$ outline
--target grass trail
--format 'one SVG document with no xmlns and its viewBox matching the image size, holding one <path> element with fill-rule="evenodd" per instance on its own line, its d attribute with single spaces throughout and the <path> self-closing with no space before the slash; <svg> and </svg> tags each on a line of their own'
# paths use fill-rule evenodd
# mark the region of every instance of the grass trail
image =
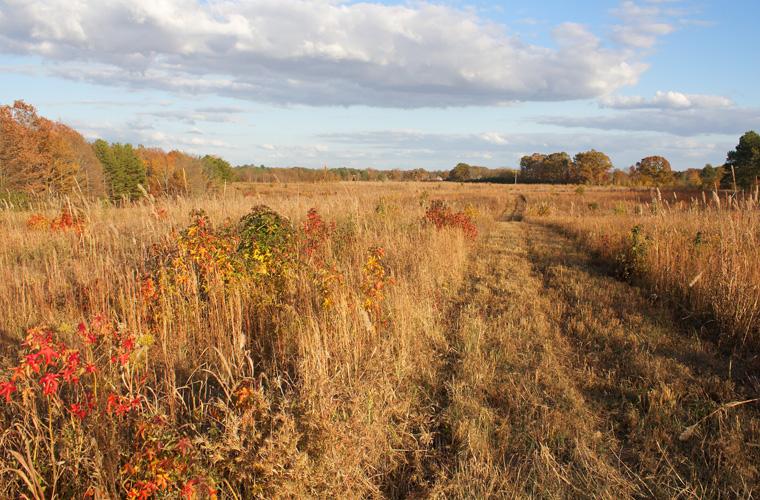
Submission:
<svg viewBox="0 0 760 500">
<path fill-rule="evenodd" d="M 437 474 L 426 494 L 442 497 L 536 497 L 559 498 L 691 497 L 750 496 L 757 490 L 760 432 L 756 403 L 721 409 L 724 404 L 751 398 L 752 389 L 730 378 L 728 364 L 711 346 L 680 330 L 667 312 L 649 303 L 640 290 L 609 277 L 565 237 L 545 227 L 526 223 L 502 222 L 494 227 L 471 265 L 470 277 L 452 325 L 450 367 L 447 373 L 447 393 L 440 411 L 441 430 L 446 436 L 436 458 Z M 686 428 L 702 420 L 700 424 L 684 435 Z"/>
</svg>

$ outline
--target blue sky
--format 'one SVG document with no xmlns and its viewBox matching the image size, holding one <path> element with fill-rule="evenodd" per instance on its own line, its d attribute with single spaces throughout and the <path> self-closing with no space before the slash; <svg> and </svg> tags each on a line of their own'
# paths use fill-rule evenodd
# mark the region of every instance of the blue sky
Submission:
<svg viewBox="0 0 760 500">
<path fill-rule="evenodd" d="M 517 165 L 522 155 L 537 152 L 600 150 L 608 153 L 617 167 L 624 168 L 651 154 L 665 155 L 677 170 L 722 162 L 743 131 L 760 128 L 760 99 L 756 87 L 760 71 L 755 53 L 760 37 L 755 26 L 760 4 L 752 1 L 664 0 L 501 2 L 345 2 L 337 0 L 128 0 L 91 1 L 41 0 L 0 0 L 0 104 L 22 98 L 38 107 L 42 114 L 74 126 L 87 137 L 221 155 L 235 164 L 449 169 L 459 161 L 495 167 Z"/>
</svg>

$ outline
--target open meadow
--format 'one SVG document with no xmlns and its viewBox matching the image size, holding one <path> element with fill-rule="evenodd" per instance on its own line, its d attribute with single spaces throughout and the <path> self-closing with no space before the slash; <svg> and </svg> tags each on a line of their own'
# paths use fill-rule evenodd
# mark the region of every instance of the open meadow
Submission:
<svg viewBox="0 0 760 500">
<path fill-rule="evenodd" d="M 501 499 L 752 499 L 760 497 L 760 123 L 759 0 L 588 0 L 581 2 L 510 0 L 0 0 L 0 500 Z"/>
<path fill-rule="evenodd" d="M 144 199 L 122 206 L 70 196 L 17 209 L 7 203 L 0 216 L 0 498 L 318 498 L 646 497 L 751 498 L 760 489 L 760 221 L 758 196 L 624 188 L 436 182 L 327 182 L 319 183 L 236 183 L 213 195 Z"/>
</svg>

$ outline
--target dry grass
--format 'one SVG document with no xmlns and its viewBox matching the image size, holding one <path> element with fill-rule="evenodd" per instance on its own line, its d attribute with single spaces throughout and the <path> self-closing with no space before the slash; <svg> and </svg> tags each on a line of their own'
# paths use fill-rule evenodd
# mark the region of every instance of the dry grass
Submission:
<svg viewBox="0 0 760 500">
<path fill-rule="evenodd" d="M 244 194 L 216 198 L 166 201 L 126 208 L 101 207 L 90 204 L 76 207 L 85 227 L 81 234 L 26 226 L 31 213 L 7 211 L 1 213 L 4 241 L 0 251 L 0 311 L 5 369 L 16 362 L 18 343 L 27 328 L 48 324 L 76 345 L 71 333 L 80 321 L 90 321 L 97 313 L 122 324 L 139 339 L 150 336 L 146 374 L 150 380 L 144 416 L 162 415 L 194 443 L 199 455 L 197 463 L 224 496 L 306 495 L 329 491 L 341 494 L 380 496 L 411 484 L 415 460 L 428 446 L 430 407 L 437 371 L 436 346 L 443 342 L 444 316 L 448 301 L 460 284 L 472 245 L 458 229 L 437 230 L 421 223 L 429 196 L 465 207 L 456 189 L 434 186 L 388 185 L 378 189 L 339 184 L 248 188 Z M 150 316 L 153 299 L 145 300 L 142 280 L 154 267 L 156 247 L 173 247 L 177 231 L 188 225 L 192 208 L 204 208 L 213 224 L 237 219 L 257 204 L 266 204 L 299 226 L 312 206 L 335 228 L 324 250 L 324 269 L 307 258 L 273 289 L 266 276 L 252 284 L 204 288 L 198 284 L 161 298 L 161 319 Z M 28 491 L 22 476 L 38 475 L 44 491 L 75 497 L 87 490 L 106 496 L 127 494 L 136 483 L 126 483 L 120 469 L 128 458 L 118 447 L 129 450 L 129 433 L 116 440 L 97 437 L 98 416 L 82 423 L 56 416 L 57 433 L 71 433 L 76 443 L 35 432 L 49 422 L 43 397 L 30 406 L 28 400 L 2 406 L 2 497 Z M 384 272 L 388 273 L 379 319 L 372 317 L 362 290 L 368 250 L 382 246 Z M 64 447 L 67 454 L 80 454 L 77 470 L 67 466 L 53 475 L 49 465 Z M 240 407 L 233 393 L 248 384 L 257 389 L 259 401 L 254 407 Z M 30 471 L 20 475 L 16 451 L 23 453 L 25 444 L 32 445 Z M 485 197 L 467 197 L 488 220 L 491 208 Z M 42 207 L 37 211 L 51 219 L 61 209 Z M 324 273 L 334 277 L 325 286 Z M 74 481 L 76 475 L 92 482 Z"/>
<path fill-rule="evenodd" d="M 643 286 L 711 322 L 723 345 L 748 350 L 757 343 L 756 212 L 663 204 L 653 213 L 648 192 L 532 186 L 425 183 L 241 185 L 215 197 L 157 201 L 120 209 L 77 200 L 52 201 L 27 211 L 0 211 L 0 366 L 5 374 L 30 348 L 19 345 L 29 328 L 46 324 L 63 343 L 96 360 L 100 371 L 91 414 L 81 421 L 55 398 L 42 395 L 29 370 L 8 404 L 0 403 L 0 497 L 124 497 L 146 495 L 246 498 L 257 497 L 516 497 L 750 496 L 757 490 L 760 430 L 755 403 L 730 404 L 758 397 L 750 358 L 725 355 L 705 334 L 684 332 L 661 303 L 653 304 L 641 290 L 607 275 L 595 259 L 558 231 L 573 234 L 606 263 L 622 261 Z M 294 245 L 242 257 L 219 249 L 238 246 L 234 224 L 255 205 L 266 205 L 293 222 Z M 431 202 L 439 199 L 475 218 L 480 234 L 474 242 L 458 227 L 437 228 L 422 221 Z M 90 330 L 101 314 L 113 339 L 88 347 L 76 327 L 82 321 Z M 140 407 L 115 415 L 105 398 L 111 392 L 138 397 Z M 302 228 L 310 208 L 316 208 L 327 229 L 312 241 Z M 503 222 L 517 203 L 517 192 L 527 196 L 527 222 Z M 121 355 L 127 336 L 135 341 L 123 365 L 95 355 L 108 348 Z M 49 222 L 63 212 L 72 211 L 82 225 L 52 230 Z M 646 252 L 631 254 L 630 227 L 644 227 Z M 213 231 L 200 227 L 184 233 L 196 208 L 205 210 Z M 83 389 L 62 384 L 57 397 L 67 403 Z M 692 243 L 697 230 L 704 240 Z"/>
<path fill-rule="evenodd" d="M 633 279 L 682 309 L 683 316 L 692 318 L 719 337 L 719 342 L 731 349 L 758 351 L 760 347 L 760 224 L 757 195 L 733 197 L 706 193 L 662 193 L 655 191 L 622 197 L 617 193 L 592 192 L 581 195 L 565 195 L 553 203 L 539 196 L 533 200 L 538 204 L 551 204 L 554 212 L 538 218 L 559 227 L 572 234 L 599 258 L 616 266 L 623 277 Z"/>
</svg>

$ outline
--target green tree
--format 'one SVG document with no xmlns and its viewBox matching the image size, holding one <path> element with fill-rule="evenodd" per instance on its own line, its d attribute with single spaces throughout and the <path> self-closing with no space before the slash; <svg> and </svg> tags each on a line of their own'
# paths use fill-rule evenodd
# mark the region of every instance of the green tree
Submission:
<svg viewBox="0 0 760 500">
<path fill-rule="evenodd" d="M 459 163 L 449 172 L 448 180 L 456 182 L 461 182 L 471 180 L 473 176 L 472 173 L 472 167 L 465 163 Z"/>
<path fill-rule="evenodd" d="M 92 144 L 95 155 L 101 163 L 105 179 L 107 192 L 112 199 L 116 199 L 120 197 L 119 193 L 122 191 L 125 184 L 123 172 L 119 169 L 111 147 L 106 141 L 99 139 Z"/>
<path fill-rule="evenodd" d="M 228 182 L 232 180 L 233 174 L 232 168 L 229 162 L 217 156 L 207 155 L 201 159 L 204 173 L 210 180 L 220 182 Z"/>
<path fill-rule="evenodd" d="M 663 157 L 659 156 L 648 156 L 637 163 L 634 170 L 635 176 L 641 184 L 655 186 L 662 186 L 672 184 L 674 180 L 674 176 L 669 161 Z"/>
<path fill-rule="evenodd" d="M 142 194 L 140 188 L 146 185 L 146 170 L 144 164 L 130 144 L 122 144 L 118 143 L 110 144 L 102 140 L 98 140 L 92 145 L 96 155 L 103 167 L 110 197 L 115 200 L 124 199 L 130 200 L 139 198 Z"/>
<path fill-rule="evenodd" d="M 702 189 L 713 189 L 717 190 L 719 186 L 724 173 L 723 167 L 714 167 L 710 164 L 706 164 L 701 170 L 699 175 L 700 177 Z"/>
<path fill-rule="evenodd" d="M 742 187 L 748 187 L 754 184 L 760 175 L 760 135 L 753 131 L 748 131 L 740 138 L 739 143 L 735 149 L 729 152 L 727 156 L 726 167 L 729 169 L 733 168 L 735 172 L 737 184 Z"/>
<path fill-rule="evenodd" d="M 520 177 L 528 182 L 541 182 L 543 175 L 543 167 L 546 156 L 537 152 L 529 156 L 523 156 L 520 161 Z"/>
<path fill-rule="evenodd" d="M 529 156 L 524 156 L 521 160 L 520 164 L 521 170 L 521 177 L 529 182 L 554 183 L 567 183 L 572 182 L 573 172 L 573 163 L 571 158 L 566 152 L 559 152 L 546 155 L 535 153 Z"/>
<path fill-rule="evenodd" d="M 609 157 L 603 153 L 592 149 L 592 150 L 576 154 L 573 161 L 573 181 L 585 184 L 604 184 L 608 182 L 609 178 L 609 173 L 613 166 Z"/>
<path fill-rule="evenodd" d="M 566 152 L 561 152 L 557 153 L 553 153 L 547 156 L 544 161 L 543 176 L 544 176 L 543 181 L 551 183 L 567 183 L 572 182 L 573 170 L 573 163 L 571 157 Z"/>
</svg>

